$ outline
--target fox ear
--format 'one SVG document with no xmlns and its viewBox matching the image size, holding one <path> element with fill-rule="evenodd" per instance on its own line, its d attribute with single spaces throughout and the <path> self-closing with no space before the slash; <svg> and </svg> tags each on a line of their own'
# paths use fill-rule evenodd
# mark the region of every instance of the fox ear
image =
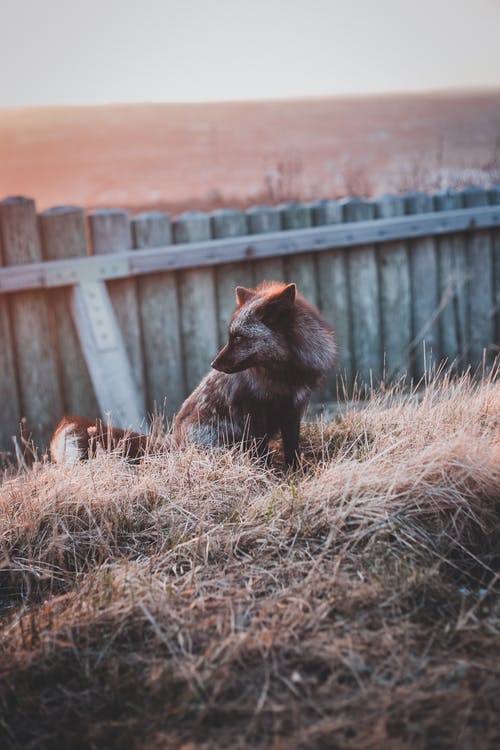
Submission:
<svg viewBox="0 0 500 750">
<path fill-rule="evenodd" d="M 243 305 L 248 301 L 255 296 L 255 292 L 252 290 L 244 287 L 238 286 L 235 290 L 236 301 L 239 306 Z"/>
<path fill-rule="evenodd" d="M 284 287 L 282 291 L 269 298 L 264 307 L 264 319 L 270 322 L 276 320 L 284 313 L 291 309 L 295 300 L 296 294 L 296 283 L 291 283 Z"/>
<path fill-rule="evenodd" d="M 286 286 L 283 290 L 277 297 L 283 304 L 287 304 L 291 305 L 294 303 L 296 295 L 296 283 L 291 283 Z"/>
</svg>

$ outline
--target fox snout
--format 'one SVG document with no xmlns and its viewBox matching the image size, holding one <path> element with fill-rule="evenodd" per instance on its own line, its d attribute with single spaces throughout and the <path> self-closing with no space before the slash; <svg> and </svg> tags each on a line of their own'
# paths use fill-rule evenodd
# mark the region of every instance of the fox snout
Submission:
<svg viewBox="0 0 500 750">
<path fill-rule="evenodd" d="M 232 359 L 230 351 L 229 346 L 226 344 L 217 355 L 211 364 L 212 367 L 217 370 L 225 373 L 230 374 L 236 371 L 234 368 L 234 363 L 231 361 Z"/>
<path fill-rule="evenodd" d="M 232 374 L 240 371 L 246 369 L 250 364 L 240 357 L 229 344 L 226 344 L 217 355 L 211 364 L 214 369 L 227 374 Z"/>
</svg>

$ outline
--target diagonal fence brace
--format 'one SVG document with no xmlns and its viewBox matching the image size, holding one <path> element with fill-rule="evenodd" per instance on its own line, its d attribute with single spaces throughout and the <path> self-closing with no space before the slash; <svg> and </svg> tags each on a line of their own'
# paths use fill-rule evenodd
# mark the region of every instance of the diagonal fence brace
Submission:
<svg viewBox="0 0 500 750">
<path fill-rule="evenodd" d="M 133 378 L 122 335 L 118 325 L 105 282 L 101 281 L 81 281 L 73 285 L 72 298 L 72 311 L 75 325 L 100 409 L 102 414 L 109 413 L 113 425 L 125 429 L 142 430 L 145 425 L 145 409 Z"/>
</svg>

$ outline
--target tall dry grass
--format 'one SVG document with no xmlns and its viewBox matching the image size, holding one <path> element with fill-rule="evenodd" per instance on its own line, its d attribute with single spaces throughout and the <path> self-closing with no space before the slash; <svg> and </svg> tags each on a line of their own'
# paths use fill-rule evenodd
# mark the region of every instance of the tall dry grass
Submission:
<svg viewBox="0 0 500 750">
<path fill-rule="evenodd" d="M 110 454 L 72 468 L 40 464 L 22 475 L 5 478 L 0 490 L 1 587 L 0 740 L 1 747 L 184 748 L 442 748 L 499 747 L 500 669 L 496 656 L 500 633 L 499 583 L 500 499 L 500 384 L 495 373 L 483 381 L 441 379 L 417 394 L 396 390 L 375 395 L 366 404 L 348 405 L 336 419 L 303 425 L 303 471 L 286 475 L 282 470 L 279 452 L 268 470 L 237 451 L 160 450 L 134 466 Z"/>
</svg>

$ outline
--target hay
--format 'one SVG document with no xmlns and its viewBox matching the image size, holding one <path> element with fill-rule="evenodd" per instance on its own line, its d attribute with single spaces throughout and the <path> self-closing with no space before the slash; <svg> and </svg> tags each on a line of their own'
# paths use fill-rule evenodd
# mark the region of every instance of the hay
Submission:
<svg viewBox="0 0 500 750">
<path fill-rule="evenodd" d="M 338 419 L 303 426 L 303 472 L 285 475 L 278 455 L 268 470 L 240 452 L 159 451 L 135 467 L 109 454 L 72 468 L 40 464 L 21 476 L 6 478 L 0 488 L 1 567 L 0 746 L 8 748 L 241 748 L 491 748 L 499 746 L 500 672 L 495 659 L 500 628 L 499 582 L 500 498 L 500 386 L 494 377 L 476 384 L 466 379 L 431 383 L 421 397 L 396 390 L 373 397 L 364 407 L 347 408 Z"/>
</svg>

